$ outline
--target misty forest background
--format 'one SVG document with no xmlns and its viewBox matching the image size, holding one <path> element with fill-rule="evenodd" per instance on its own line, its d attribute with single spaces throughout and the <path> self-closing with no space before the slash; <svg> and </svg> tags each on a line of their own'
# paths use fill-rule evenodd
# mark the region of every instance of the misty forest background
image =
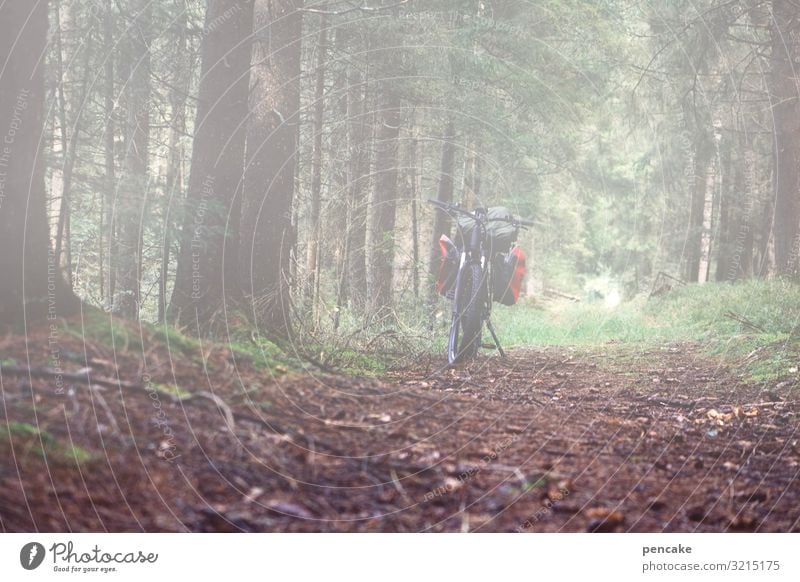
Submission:
<svg viewBox="0 0 800 582">
<path fill-rule="evenodd" d="M 800 217 L 800 7 L 795 0 L 600 1 L 352 0 L 52 0 L 3 3 L 0 18 L 2 181 L 0 216 L 0 321 L 16 325 L 52 314 L 71 315 L 83 304 L 132 320 L 172 323 L 193 334 L 219 334 L 230 326 L 247 325 L 267 337 L 301 339 L 359 335 L 365 345 L 387 332 L 430 330 L 439 309 L 430 279 L 439 259 L 435 241 L 453 225 L 424 201 L 432 197 L 469 207 L 501 204 L 537 223 L 520 241 L 528 256 L 527 295 L 633 299 L 663 285 L 797 277 Z"/>
</svg>

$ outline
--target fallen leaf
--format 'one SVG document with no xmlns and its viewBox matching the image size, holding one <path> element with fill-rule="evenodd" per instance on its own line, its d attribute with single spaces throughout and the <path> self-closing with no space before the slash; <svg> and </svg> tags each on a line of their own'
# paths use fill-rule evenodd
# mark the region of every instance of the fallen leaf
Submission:
<svg viewBox="0 0 800 582">
<path fill-rule="evenodd" d="M 756 521 L 753 517 L 744 515 L 737 515 L 732 518 L 729 524 L 729 529 L 739 531 L 752 531 L 755 527 Z"/>
<path fill-rule="evenodd" d="M 733 413 L 721 413 L 715 409 L 712 409 L 707 412 L 707 416 L 709 419 L 716 420 L 718 424 L 722 425 L 726 422 L 730 421 L 733 417 Z"/>
<path fill-rule="evenodd" d="M 244 499 L 244 503 L 251 503 L 255 501 L 258 497 L 264 493 L 264 489 L 259 487 L 252 487 L 247 494 Z"/>
<path fill-rule="evenodd" d="M 584 514 L 591 520 L 587 527 L 587 532 L 600 533 L 613 532 L 624 523 L 625 519 L 623 514 L 619 511 L 613 510 L 603 507 L 595 507 L 587 510 Z"/>
<path fill-rule="evenodd" d="M 547 494 L 547 498 L 553 503 L 562 501 L 571 494 L 573 487 L 571 480 L 567 479 L 563 479 L 554 484 L 550 484 Z"/>
</svg>

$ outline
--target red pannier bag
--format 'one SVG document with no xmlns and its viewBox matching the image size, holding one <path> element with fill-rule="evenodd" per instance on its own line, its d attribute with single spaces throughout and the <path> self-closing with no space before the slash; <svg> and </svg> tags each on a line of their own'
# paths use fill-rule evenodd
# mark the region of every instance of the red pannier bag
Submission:
<svg viewBox="0 0 800 582">
<path fill-rule="evenodd" d="M 459 253 L 457 248 L 450 238 L 443 234 L 440 238 L 439 242 L 440 254 L 440 263 L 435 286 L 437 293 L 448 298 L 452 298 L 452 292 L 457 277 Z"/>
<path fill-rule="evenodd" d="M 494 290 L 494 301 L 510 306 L 515 305 L 520 297 L 526 269 L 526 257 L 521 247 L 515 246 L 506 254 L 499 255 L 495 265 L 493 276 Z"/>
</svg>

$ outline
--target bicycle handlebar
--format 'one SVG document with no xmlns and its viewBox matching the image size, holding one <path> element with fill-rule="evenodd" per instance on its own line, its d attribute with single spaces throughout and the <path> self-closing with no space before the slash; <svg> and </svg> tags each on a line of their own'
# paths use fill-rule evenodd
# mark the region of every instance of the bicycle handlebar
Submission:
<svg viewBox="0 0 800 582">
<path fill-rule="evenodd" d="M 473 212 L 467 211 L 457 206 L 434 199 L 428 199 L 428 202 L 446 211 L 452 211 L 460 213 L 477 221 L 476 215 Z M 497 221 L 506 222 L 518 227 L 525 227 L 534 226 L 534 221 L 525 219 L 521 219 L 512 217 L 511 219 L 501 218 L 495 218 L 487 219 L 486 222 Z"/>
</svg>

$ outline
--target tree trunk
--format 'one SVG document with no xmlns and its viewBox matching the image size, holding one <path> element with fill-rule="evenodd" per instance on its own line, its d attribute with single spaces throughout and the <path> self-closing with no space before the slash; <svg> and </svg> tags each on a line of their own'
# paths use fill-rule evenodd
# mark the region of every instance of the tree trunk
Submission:
<svg viewBox="0 0 800 582">
<path fill-rule="evenodd" d="M 705 177 L 702 220 L 702 228 L 700 240 L 700 248 L 698 266 L 697 281 L 704 284 L 708 281 L 711 258 L 712 232 L 715 193 L 716 187 L 716 171 L 714 159 L 710 160 Z"/>
<path fill-rule="evenodd" d="M 320 219 L 323 154 L 322 150 L 323 134 L 324 99 L 327 43 L 327 19 L 324 15 L 320 20 L 320 29 L 318 35 L 314 101 L 313 132 L 312 174 L 310 207 L 308 220 L 309 226 L 307 244 L 306 268 L 307 276 L 306 298 L 309 300 L 313 314 L 317 314 L 317 298 L 319 269 Z"/>
<path fill-rule="evenodd" d="M 55 260 L 59 268 L 63 268 L 62 251 L 64 246 L 69 247 L 69 241 L 64 245 L 64 234 L 66 230 L 70 212 L 69 207 L 69 201 L 72 177 L 72 165 L 69 161 L 72 153 L 68 137 L 68 130 L 67 107 L 64 88 L 65 80 L 64 76 L 63 57 L 64 52 L 62 38 L 61 4 L 60 0 L 56 0 L 54 7 L 55 20 L 56 66 L 57 84 L 58 118 L 62 165 L 61 170 L 61 181 L 60 204 L 55 241 Z M 71 269 L 68 264 L 66 273 L 68 282 L 71 275 Z"/>
<path fill-rule="evenodd" d="M 418 143 L 416 137 L 412 135 L 409 141 L 408 147 L 407 168 L 406 172 L 407 176 L 407 192 L 410 202 L 410 206 L 412 261 L 412 285 L 415 299 L 419 298 L 420 285 L 419 274 L 419 229 L 418 206 L 418 170 L 417 166 L 418 154 Z"/>
<path fill-rule="evenodd" d="M 0 70 L 0 140 L 0 268 L 0 325 L 26 325 L 46 317 L 52 319 L 74 312 L 79 303 L 64 283 L 53 253 L 49 252 L 44 177 L 44 160 L 39 143 L 44 129 L 44 61 L 41 57 L 47 45 L 48 3 L 43 1 L 38 3 L 8 2 L 0 3 L 0 57 L 5 65 Z"/>
<path fill-rule="evenodd" d="M 685 257 L 686 255 L 685 280 L 689 282 L 698 282 L 698 277 L 700 266 L 704 215 L 706 196 L 706 176 L 705 172 L 710 156 L 704 154 L 704 147 L 703 143 L 698 143 L 695 148 L 693 181 L 690 185 L 690 215 L 686 238 Z"/>
<path fill-rule="evenodd" d="M 737 240 L 737 234 L 735 230 L 738 218 L 737 213 L 741 207 L 743 196 L 736 193 L 743 183 L 742 178 L 741 164 L 735 164 L 731 148 L 726 144 L 722 155 L 720 176 L 719 219 L 715 280 L 719 282 L 726 281 L 734 282 L 738 277 L 739 262 L 741 258 L 740 248 L 742 243 Z"/>
<path fill-rule="evenodd" d="M 302 3 L 295 0 L 257 0 L 255 41 L 253 47 L 252 85 L 250 95 L 250 115 L 248 120 L 241 233 L 242 241 L 239 255 L 240 273 L 243 291 L 250 301 L 250 307 L 256 326 L 272 335 L 290 337 L 290 254 L 293 248 L 292 208 L 297 157 L 300 97 L 299 88 L 302 20 Z"/>
<path fill-rule="evenodd" d="M 772 44 L 769 81 L 770 97 L 774 122 L 773 133 L 774 137 L 773 170 L 775 203 L 774 212 L 774 242 L 775 264 L 778 274 L 798 277 L 797 255 L 793 251 L 800 243 L 800 81 L 795 69 L 800 59 L 800 53 L 797 30 L 800 19 L 795 3 L 790 0 L 773 0 L 771 29 L 772 35 Z"/>
<path fill-rule="evenodd" d="M 168 157 L 166 175 L 166 189 L 163 205 L 163 223 L 161 260 L 158 289 L 158 322 L 166 321 L 168 303 L 167 294 L 173 235 L 176 226 L 170 214 L 170 208 L 175 200 L 183 200 L 183 165 L 184 149 L 181 143 L 181 136 L 186 132 L 186 95 L 188 94 L 190 78 L 190 61 L 186 58 L 187 48 L 186 13 L 183 7 L 183 0 L 176 0 L 175 4 L 176 16 L 174 24 L 176 31 L 177 49 L 175 55 L 176 66 L 170 91 L 170 102 L 171 114 Z"/>
<path fill-rule="evenodd" d="M 349 153 L 349 162 L 351 179 L 348 193 L 350 212 L 350 224 L 346 235 L 348 239 L 347 245 L 348 251 L 347 262 L 349 298 L 353 309 L 360 310 L 364 307 L 366 298 L 366 239 L 367 211 L 366 194 L 370 179 L 371 152 L 370 133 L 367 121 L 367 77 L 357 68 L 352 68 L 348 94 L 348 108 L 351 113 L 348 117 L 348 131 L 351 135 Z"/>
<path fill-rule="evenodd" d="M 125 41 L 126 55 L 133 67 L 125 87 L 124 95 L 127 120 L 126 124 L 125 157 L 122 178 L 116 201 L 116 216 L 118 253 L 114 265 L 116 283 L 112 309 L 115 314 L 131 319 L 138 319 L 140 306 L 142 235 L 145 217 L 144 211 L 148 187 L 148 154 L 150 127 L 149 117 L 150 101 L 150 70 L 149 33 L 151 26 L 150 0 L 139 0 L 126 4 L 134 20 L 128 28 Z"/>
<path fill-rule="evenodd" d="M 100 263 L 101 295 L 109 309 L 113 302 L 115 284 L 113 266 L 115 261 L 114 254 L 116 237 L 113 200 L 116 186 L 115 131 L 114 60 L 112 56 L 115 42 L 114 37 L 114 14 L 112 6 L 109 1 L 104 15 L 103 26 L 103 51 L 108 57 L 104 59 L 104 75 L 103 84 L 104 110 L 106 118 L 106 124 L 104 130 L 104 143 L 105 192 L 102 198 L 102 205 L 101 214 L 102 218 L 100 244 Z M 108 285 L 103 290 L 104 270 L 108 275 Z"/>
<path fill-rule="evenodd" d="M 455 152 L 454 141 L 454 125 L 452 121 L 448 121 L 442 140 L 442 154 L 437 198 L 439 202 L 452 203 L 453 198 L 454 182 L 453 177 Z M 449 216 L 440 210 L 434 210 L 434 217 L 431 249 L 429 257 L 429 270 L 432 281 L 437 277 L 440 261 L 440 251 L 438 241 L 442 235 L 450 235 L 451 224 Z M 436 303 L 436 292 L 432 284 L 430 285 L 431 303 Z"/>
<path fill-rule="evenodd" d="M 241 193 L 245 138 L 244 124 L 247 116 L 251 46 L 249 41 L 253 30 L 253 1 L 229 0 L 212 0 L 208 6 L 201 50 L 201 72 L 192 156 L 175 283 L 168 316 L 182 326 L 191 327 L 196 333 L 205 334 L 213 328 L 215 317 L 223 310 L 223 301 L 236 300 L 238 288 L 238 231 L 241 208 Z"/>
<path fill-rule="evenodd" d="M 350 240 L 348 234 L 351 227 L 351 213 L 349 195 L 349 186 L 352 180 L 351 167 L 347 160 L 350 150 L 351 140 L 349 122 L 352 113 L 350 109 L 350 89 L 347 65 L 339 64 L 335 69 L 334 86 L 337 90 L 334 96 L 333 111 L 340 122 L 336 124 L 331 136 L 332 147 L 331 162 L 334 166 L 333 175 L 334 188 L 331 194 L 331 219 L 328 226 L 328 236 L 334 243 L 336 263 L 335 275 L 336 287 L 335 295 L 336 307 L 334 311 L 333 324 L 334 330 L 338 330 L 342 312 L 348 302 L 348 259 L 349 253 L 348 244 Z M 334 54 L 345 54 L 350 47 L 351 35 L 342 27 L 338 27 L 335 34 Z"/>
<path fill-rule="evenodd" d="M 371 232 L 371 262 L 369 271 L 370 309 L 373 313 L 386 312 L 392 305 L 393 270 L 395 253 L 395 234 L 396 204 L 398 189 L 398 142 L 401 121 L 400 102 L 397 92 L 390 87 L 384 89 L 377 131 L 375 179 L 375 188 L 373 194 L 373 218 Z"/>
<path fill-rule="evenodd" d="M 464 163 L 462 181 L 462 205 L 468 209 L 472 209 L 479 205 L 479 200 L 475 189 L 477 166 L 477 159 L 474 142 L 468 141 L 466 145 L 464 156 Z"/>
</svg>

